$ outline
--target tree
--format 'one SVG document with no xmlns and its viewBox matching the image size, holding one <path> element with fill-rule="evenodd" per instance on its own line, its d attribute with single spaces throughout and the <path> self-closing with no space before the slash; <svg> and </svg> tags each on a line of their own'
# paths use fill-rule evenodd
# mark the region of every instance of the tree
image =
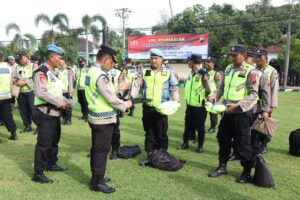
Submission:
<svg viewBox="0 0 300 200">
<path fill-rule="evenodd" d="M 60 33 L 67 32 L 69 28 L 69 19 L 65 14 L 61 13 L 56 14 L 52 19 L 47 15 L 43 13 L 40 14 L 35 17 L 35 24 L 38 28 L 38 26 L 41 21 L 50 26 L 51 28 L 52 29 L 48 30 L 43 34 L 45 38 L 50 39 L 52 44 L 56 43 L 55 42 L 55 25 L 59 31 L 60 29 Z"/>
<path fill-rule="evenodd" d="M 18 49 L 22 49 L 27 48 L 25 49 L 30 49 L 34 50 L 34 49 L 36 45 L 36 41 L 35 37 L 31 34 L 27 33 L 23 34 L 22 35 L 20 27 L 15 23 L 11 23 L 6 26 L 6 34 L 8 37 L 10 33 L 13 29 L 16 33 L 12 42 L 12 45 L 17 47 Z"/>
<path fill-rule="evenodd" d="M 89 47 L 88 40 L 88 35 L 91 34 L 95 45 L 99 45 L 98 44 L 100 40 L 100 34 L 102 31 L 102 36 L 103 36 L 102 40 L 104 41 L 105 35 L 105 29 L 107 25 L 106 19 L 102 16 L 100 15 L 96 15 L 92 16 L 92 17 L 88 15 L 84 15 L 82 18 L 82 28 L 77 29 L 86 36 L 86 59 L 87 61 L 89 57 L 88 54 Z M 99 30 L 98 26 L 95 25 L 96 22 L 100 22 L 102 24 L 102 28 L 103 29 Z"/>
</svg>

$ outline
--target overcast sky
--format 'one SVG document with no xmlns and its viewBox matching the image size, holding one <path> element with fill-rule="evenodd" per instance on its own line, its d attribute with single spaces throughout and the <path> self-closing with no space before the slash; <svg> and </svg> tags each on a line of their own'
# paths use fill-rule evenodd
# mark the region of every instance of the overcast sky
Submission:
<svg viewBox="0 0 300 200">
<path fill-rule="evenodd" d="M 70 20 L 70 28 L 76 28 L 81 26 L 81 19 L 83 15 L 88 14 L 90 15 L 99 14 L 103 15 L 107 20 L 109 28 L 121 28 L 121 20 L 115 16 L 115 10 L 121 8 L 129 8 L 131 11 L 126 27 L 133 28 L 150 27 L 159 22 L 161 10 L 165 10 L 170 16 L 169 0 L 108 0 L 84 0 L 80 1 L 62 0 L 53 0 L 47 1 L 39 0 L 1 0 L 0 23 L 0 41 L 12 40 L 14 34 L 13 30 L 8 38 L 5 32 L 5 26 L 9 23 L 13 22 L 18 24 L 20 26 L 22 34 L 31 33 L 40 38 L 42 33 L 50 28 L 40 22 L 38 29 L 34 24 L 34 17 L 41 13 L 44 13 L 52 17 L 56 14 L 61 12 L 66 14 Z M 238 9 L 244 9 L 246 5 L 248 5 L 258 1 L 256 0 L 241 1 L 239 0 L 216 0 L 212 1 L 190 0 L 171 0 L 174 15 L 195 4 L 201 4 L 206 7 L 210 7 L 213 3 L 220 4 L 226 3 L 231 4 Z M 272 0 L 272 5 L 278 6 L 286 3 L 286 0 Z"/>
</svg>

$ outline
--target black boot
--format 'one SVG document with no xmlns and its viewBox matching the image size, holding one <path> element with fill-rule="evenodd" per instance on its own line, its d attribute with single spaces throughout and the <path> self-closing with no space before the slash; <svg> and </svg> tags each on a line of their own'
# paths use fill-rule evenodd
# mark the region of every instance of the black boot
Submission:
<svg viewBox="0 0 300 200">
<path fill-rule="evenodd" d="M 4 124 L 2 120 L 0 120 L 0 126 L 3 126 Z"/>
<path fill-rule="evenodd" d="M 188 149 L 189 145 L 186 143 L 182 143 L 178 148 L 177 146 L 177 150 L 183 150 Z"/>
<path fill-rule="evenodd" d="M 71 125 L 71 120 L 65 120 L 64 126 L 65 125 Z"/>
<path fill-rule="evenodd" d="M 234 153 L 230 156 L 229 161 L 233 161 L 240 160 L 239 156 L 235 153 Z"/>
<path fill-rule="evenodd" d="M 112 193 L 115 192 L 115 189 L 105 184 L 111 179 L 107 178 L 100 178 L 100 176 L 93 175 L 90 183 L 91 185 L 91 190 L 98 192 L 108 193 Z"/>
<path fill-rule="evenodd" d="M 112 150 L 112 152 L 110 158 L 110 159 L 114 160 L 112 159 L 117 159 L 118 157 L 118 150 Z"/>
<path fill-rule="evenodd" d="M 34 130 L 32 128 L 31 125 L 26 125 L 23 131 L 21 132 L 30 132 Z"/>
<path fill-rule="evenodd" d="M 236 182 L 244 184 L 245 183 L 250 183 L 252 181 L 251 174 L 251 167 L 249 171 L 249 169 L 244 169 L 242 173 L 236 180 Z"/>
<path fill-rule="evenodd" d="M 203 153 L 204 151 L 203 146 L 198 146 L 196 150 L 197 153 Z"/>
<path fill-rule="evenodd" d="M 49 184 L 53 183 L 53 181 L 45 176 L 44 173 L 39 174 L 37 173 L 36 172 L 32 178 L 32 181 L 44 184 L 44 183 L 48 183 Z"/>
<path fill-rule="evenodd" d="M 208 176 L 214 178 L 212 177 L 217 177 L 221 175 L 224 175 L 228 173 L 226 167 L 226 163 L 220 163 L 218 167 L 213 171 L 208 174 Z"/>
<path fill-rule="evenodd" d="M 46 170 L 49 171 L 64 171 L 67 169 L 58 165 L 54 164 L 55 165 L 51 165 L 47 166 Z"/>
<path fill-rule="evenodd" d="M 16 131 L 12 131 L 11 133 L 11 137 L 10 135 L 9 140 L 18 140 L 16 133 Z"/>
</svg>

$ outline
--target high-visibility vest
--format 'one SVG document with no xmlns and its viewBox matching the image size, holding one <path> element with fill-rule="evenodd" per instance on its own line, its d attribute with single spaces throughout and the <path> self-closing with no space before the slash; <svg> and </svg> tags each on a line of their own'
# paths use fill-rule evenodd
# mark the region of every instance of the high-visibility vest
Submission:
<svg viewBox="0 0 300 200">
<path fill-rule="evenodd" d="M 129 67 L 127 67 L 125 68 L 126 72 L 126 82 L 128 83 L 132 83 L 132 81 L 136 78 L 137 72 L 136 68 L 133 66 Z"/>
<path fill-rule="evenodd" d="M 205 98 L 205 89 L 203 86 L 201 78 L 202 78 L 200 74 L 194 73 L 190 73 L 187 80 L 186 79 L 185 88 L 185 97 L 187 105 L 198 107 L 202 107 L 202 103 Z"/>
<path fill-rule="evenodd" d="M 275 68 L 271 67 L 273 66 L 268 65 L 263 71 L 263 74 L 264 72 L 267 76 L 269 81 L 269 85 L 271 82 L 271 78 L 273 71 L 274 73 Z"/>
<path fill-rule="evenodd" d="M 69 85 L 68 70 L 67 68 L 62 69 L 62 67 L 59 72 L 58 77 L 61 81 L 62 85 L 62 90 L 63 92 L 67 92 L 68 90 Z"/>
<path fill-rule="evenodd" d="M 11 75 L 11 69 L 8 65 L 2 64 L 0 67 L 0 99 L 10 99 L 12 97 L 11 94 L 11 88 L 12 84 Z"/>
<path fill-rule="evenodd" d="M 237 101 L 241 100 L 246 96 L 248 95 L 248 91 L 246 86 L 248 74 L 254 67 L 248 64 L 244 64 L 239 70 L 232 70 L 233 66 L 231 65 L 228 66 L 225 71 L 224 90 L 224 94 L 223 96 L 224 100 L 233 101 Z"/>
<path fill-rule="evenodd" d="M 34 64 L 33 63 L 29 63 L 26 65 L 18 65 L 17 68 L 17 72 L 21 78 L 28 79 L 32 79 L 33 75 L 34 68 Z M 32 90 L 28 85 L 24 85 L 20 87 L 20 91 Z"/>
<path fill-rule="evenodd" d="M 79 67 L 77 68 L 76 69 L 76 87 L 77 89 L 82 88 L 86 87 L 85 86 L 85 78 L 88 73 L 89 69 L 89 67 L 85 67 L 81 68 Z"/>
<path fill-rule="evenodd" d="M 114 87 L 107 73 L 102 70 L 100 66 L 94 66 L 92 67 L 91 67 L 87 75 L 86 74 L 85 87 L 85 93 L 88 104 L 88 108 L 89 110 L 88 114 L 91 119 L 95 120 L 99 120 L 109 118 L 116 116 L 116 112 L 115 111 L 112 107 L 99 92 L 97 86 L 97 81 L 100 76 L 105 76 L 109 82 L 108 83 L 110 90 L 114 91 Z"/>
<path fill-rule="evenodd" d="M 171 74 L 171 70 L 166 68 L 162 68 L 160 69 L 156 72 L 150 68 L 147 68 L 143 69 L 143 79 L 145 86 L 144 84 L 143 94 L 144 98 L 151 99 L 153 101 L 145 103 L 149 106 L 157 107 L 162 103 L 162 99 L 163 95 L 167 99 L 169 99 L 169 88 L 164 88 L 164 86 L 170 87 L 167 83 L 169 80 Z"/>
<path fill-rule="evenodd" d="M 108 72 L 109 77 L 113 84 L 115 88 L 117 88 L 119 83 L 119 77 L 121 73 L 122 72 L 118 69 L 113 68 L 109 71 Z"/>
<path fill-rule="evenodd" d="M 208 79 L 211 91 L 211 93 L 214 93 L 216 91 L 217 85 L 215 81 L 215 76 L 216 72 L 215 70 L 211 70 L 207 72 L 208 76 Z"/>
<path fill-rule="evenodd" d="M 41 66 L 35 73 L 39 72 L 40 71 L 47 75 L 47 87 L 46 85 L 47 92 L 48 92 L 52 95 L 56 97 L 63 97 L 62 94 L 62 85 L 61 81 L 57 76 L 56 78 L 55 74 L 51 71 L 45 66 Z M 35 95 L 34 101 L 34 105 L 37 106 L 48 104 L 50 103 L 44 100 L 40 98 Z"/>
</svg>

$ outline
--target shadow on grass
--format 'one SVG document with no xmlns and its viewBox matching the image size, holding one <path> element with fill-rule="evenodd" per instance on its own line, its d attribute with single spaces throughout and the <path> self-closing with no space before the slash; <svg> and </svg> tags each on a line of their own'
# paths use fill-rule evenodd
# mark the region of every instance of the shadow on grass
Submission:
<svg viewBox="0 0 300 200">
<path fill-rule="evenodd" d="M 274 152 L 286 155 L 287 156 L 291 155 L 289 154 L 289 150 L 287 149 L 281 149 L 272 147 L 268 147 L 269 152 Z"/>
</svg>

